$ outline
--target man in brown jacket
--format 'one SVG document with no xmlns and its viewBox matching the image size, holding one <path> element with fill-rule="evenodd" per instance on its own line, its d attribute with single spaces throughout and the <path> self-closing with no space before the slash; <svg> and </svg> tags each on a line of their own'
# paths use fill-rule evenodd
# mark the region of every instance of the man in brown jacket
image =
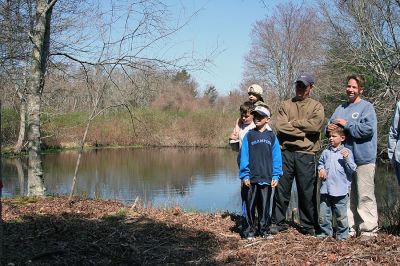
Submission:
<svg viewBox="0 0 400 266">
<path fill-rule="evenodd" d="M 284 101 L 278 111 L 276 119 L 276 131 L 282 151 L 283 175 L 275 191 L 274 202 L 272 213 L 272 220 L 271 233 L 275 234 L 288 228 L 286 221 L 286 213 L 290 199 L 293 180 L 296 180 L 298 195 L 299 211 L 301 232 L 305 234 L 315 235 L 315 230 L 318 225 L 316 216 L 315 197 L 314 197 L 316 181 L 316 161 L 315 154 L 320 150 L 320 133 L 323 125 L 324 117 L 324 109 L 321 103 L 309 97 L 313 88 L 314 80 L 313 76 L 309 74 L 302 74 L 297 79 L 295 84 L 296 96 L 289 100 Z"/>
</svg>

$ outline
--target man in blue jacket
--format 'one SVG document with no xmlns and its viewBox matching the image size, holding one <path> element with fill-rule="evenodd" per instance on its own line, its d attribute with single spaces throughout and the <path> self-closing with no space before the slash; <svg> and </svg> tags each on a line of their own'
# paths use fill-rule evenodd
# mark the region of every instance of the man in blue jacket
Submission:
<svg viewBox="0 0 400 266">
<path fill-rule="evenodd" d="M 389 131 L 388 138 L 388 156 L 395 170 L 396 175 L 398 182 L 399 186 L 400 184 L 400 147 L 399 142 L 400 136 L 399 132 L 400 128 L 400 102 L 399 100 L 396 104 L 396 105 L 391 126 Z"/>
<path fill-rule="evenodd" d="M 375 236 L 378 229 L 378 218 L 376 198 L 374 190 L 375 188 L 374 181 L 375 167 L 377 152 L 377 120 L 375 111 L 373 105 L 367 101 L 360 98 L 363 91 L 364 81 L 362 77 L 358 75 L 352 75 L 347 78 L 347 85 L 346 90 L 347 98 L 347 102 L 337 107 L 329 121 L 328 130 L 333 130 L 340 126 L 344 128 L 346 135 L 346 139 L 345 146 L 352 151 L 357 168 L 353 181 L 350 194 L 351 202 L 348 212 L 350 235 L 355 234 L 357 231 L 363 239 L 368 239 Z"/>
<path fill-rule="evenodd" d="M 278 181 L 282 174 L 282 161 L 279 141 L 268 124 L 271 114 L 267 106 L 265 104 L 256 106 L 253 112 L 255 128 L 249 131 L 245 136 L 242 142 L 240 157 L 240 178 L 243 183 L 244 200 L 246 207 L 245 221 L 242 234 L 244 238 L 251 239 L 258 234 L 266 238 L 273 238 L 270 234 L 270 211 L 272 187 L 277 186 Z M 257 207 L 258 220 L 255 222 L 255 210 Z"/>
</svg>

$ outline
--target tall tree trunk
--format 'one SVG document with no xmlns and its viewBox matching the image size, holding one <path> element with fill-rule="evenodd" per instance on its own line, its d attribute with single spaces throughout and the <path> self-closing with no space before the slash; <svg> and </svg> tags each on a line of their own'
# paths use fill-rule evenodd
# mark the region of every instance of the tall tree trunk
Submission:
<svg viewBox="0 0 400 266">
<path fill-rule="evenodd" d="M 28 195 L 37 196 L 43 196 L 45 193 L 42 164 L 41 156 L 40 133 L 40 108 L 41 100 L 40 95 L 30 94 L 28 96 L 28 123 L 29 127 L 28 136 L 29 143 L 28 144 L 28 154 L 29 158 L 28 163 Z"/>
<path fill-rule="evenodd" d="M 20 122 L 19 133 L 17 142 L 14 147 L 14 153 L 18 153 L 17 154 L 21 152 L 24 145 L 26 133 L 26 123 L 27 109 L 27 105 L 25 96 L 21 95 L 20 98 Z"/>
<path fill-rule="evenodd" d="M 41 98 L 44 86 L 44 78 L 47 66 L 47 61 L 49 52 L 50 36 L 50 24 L 53 7 L 57 0 L 36 0 L 36 24 L 32 38 L 33 44 L 32 60 L 30 80 L 30 85 L 28 90 L 27 101 L 28 129 L 28 153 L 29 157 L 28 168 L 28 195 L 44 195 L 45 191 L 41 156 L 40 119 Z"/>
</svg>

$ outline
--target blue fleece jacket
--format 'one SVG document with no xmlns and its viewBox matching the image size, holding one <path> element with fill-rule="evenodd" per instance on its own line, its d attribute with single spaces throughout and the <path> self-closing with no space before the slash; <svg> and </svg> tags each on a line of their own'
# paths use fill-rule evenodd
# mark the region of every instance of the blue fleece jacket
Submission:
<svg viewBox="0 0 400 266">
<path fill-rule="evenodd" d="M 270 184 L 273 179 L 278 180 L 282 175 L 282 160 L 279 142 L 272 130 L 266 130 L 262 132 L 255 129 L 248 131 L 243 140 L 240 155 L 240 177 L 242 180 L 249 179 L 251 183 Z"/>
<path fill-rule="evenodd" d="M 348 121 L 344 128 L 346 135 L 345 147 L 351 150 L 354 156 L 355 163 L 358 165 L 362 165 L 376 162 L 377 150 L 377 120 L 375 111 L 373 105 L 369 102 L 363 99 L 356 103 L 345 103 L 337 107 L 330 119 L 328 123 L 333 123 L 336 118 L 342 118 Z"/>
</svg>

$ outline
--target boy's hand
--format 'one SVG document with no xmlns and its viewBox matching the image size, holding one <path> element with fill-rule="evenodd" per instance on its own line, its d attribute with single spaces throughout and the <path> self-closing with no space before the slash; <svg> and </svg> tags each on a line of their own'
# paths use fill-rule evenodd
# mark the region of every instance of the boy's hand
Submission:
<svg viewBox="0 0 400 266">
<path fill-rule="evenodd" d="M 239 138 L 239 136 L 237 132 L 234 132 L 230 135 L 229 139 L 234 140 L 240 139 Z"/>
<path fill-rule="evenodd" d="M 243 181 L 244 185 L 245 185 L 249 187 L 250 185 L 250 180 L 248 179 L 246 179 Z"/>
<path fill-rule="evenodd" d="M 271 183 L 271 187 L 276 187 L 278 184 L 278 180 L 273 179 Z"/>
<path fill-rule="evenodd" d="M 349 151 L 347 150 L 342 150 L 341 153 L 341 155 L 345 158 L 349 156 Z"/>
<path fill-rule="evenodd" d="M 326 170 L 324 169 L 320 169 L 319 172 L 319 177 L 321 180 L 325 180 L 327 175 Z"/>
</svg>

